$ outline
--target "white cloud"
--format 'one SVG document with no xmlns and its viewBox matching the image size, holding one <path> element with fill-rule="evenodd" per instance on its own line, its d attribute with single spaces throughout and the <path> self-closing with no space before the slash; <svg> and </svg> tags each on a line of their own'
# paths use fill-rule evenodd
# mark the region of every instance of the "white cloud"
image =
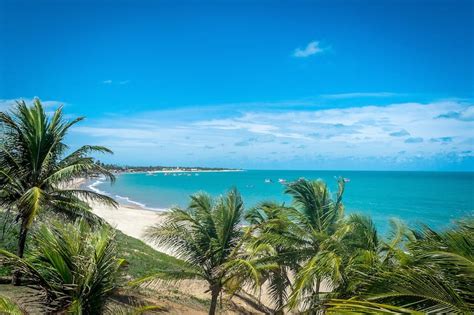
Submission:
<svg viewBox="0 0 474 315">
<path fill-rule="evenodd" d="M 111 80 L 105 80 L 101 82 L 101 83 L 109 85 L 113 83 L 113 81 Z"/>
<path fill-rule="evenodd" d="M 174 158 L 186 164 L 186 157 L 192 153 L 193 161 L 233 161 L 237 163 L 256 160 L 262 161 L 269 156 L 266 152 L 276 152 L 271 159 L 280 163 L 291 163 L 288 161 L 313 161 L 317 159 L 363 163 L 375 159 L 381 163 L 404 163 L 429 159 L 440 159 L 444 156 L 451 158 L 458 156 L 473 157 L 472 142 L 474 138 L 474 121 L 454 119 L 439 119 L 440 114 L 452 112 L 466 112 L 469 104 L 456 101 L 425 103 L 401 103 L 384 106 L 371 106 L 325 109 L 297 110 L 269 110 L 265 107 L 253 106 L 253 111 L 247 106 L 237 106 L 245 110 L 232 110 L 227 104 L 223 109 L 215 105 L 214 110 L 203 113 L 191 108 L 143 113 L 129 117 L 115 118 L 75 128 L 76 134 L 90 136 L 101 144 L 109 145 L 118 152 L 134 152 L 139 155 L 158 161 Z M 219 148 L 219 150 L 202 150 L 205 146 Z M 210 115 L 224 117 L 219 119 L 207 119 Z M 430 141 L 430 139 L 447 139 L 451 141 Z M 295 148 L 297 148 L 299 158 L 295 158 Z M 234 152 L 230 158 L 229 152 Z"/>
<path fill-rule="evenodd" d="M 323 52 L 323 50 L 320 46 L 320 45 L 319 41 L 313 41 L 309 43 L 308 43 L 306 47 L 302 49 L 300 48 L 295 49 L 293 56 L 296 57 L 303 58 L 308 57 L 315 54 Z"/>
</svg>

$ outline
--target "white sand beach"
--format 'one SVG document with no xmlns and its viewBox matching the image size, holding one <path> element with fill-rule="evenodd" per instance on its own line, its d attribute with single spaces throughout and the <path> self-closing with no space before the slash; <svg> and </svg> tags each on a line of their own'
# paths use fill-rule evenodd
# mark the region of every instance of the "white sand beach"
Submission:
<svg viewBox="0 0 474 315">
<path fill-rule="evenodd" d="M 154 225 L 163 221 L 163 211 L 152 210 L 143 208 L 137 205 L 130 205 L 120 204 L 117 208 L 99 203 L 90 203 L 92 210 L 95 214 L 103 219 L 112 226 L 125 234 L 143 241 L 157 250 L 171 255 L 170 251 L 163 247 L 158 246 L 152 242 L 146 240 L 143 235 L 147 227 Z M 83 178 L 76 180 L 68 185 L 70 187 L 79 187 L 87 185 L 87 180 Z M 165 211 L 168 209 L 162 209 Z"/>
<path fill-rule="evenodd" d="M 130 236 L 144 241 L 154 248 L 160 251 L 164 251 L 163 247 L 156 246 L 155 244 L 144 239 L 143 234 L 147 227 L 162 222 L 163 218 L 163 213 L 158 211 L 146 210 L 137 206 L 120 204 L 118 208 L 113 207 L 100 204 L 92 204 L 93 212 L 117 229 Z"/>
</svg>

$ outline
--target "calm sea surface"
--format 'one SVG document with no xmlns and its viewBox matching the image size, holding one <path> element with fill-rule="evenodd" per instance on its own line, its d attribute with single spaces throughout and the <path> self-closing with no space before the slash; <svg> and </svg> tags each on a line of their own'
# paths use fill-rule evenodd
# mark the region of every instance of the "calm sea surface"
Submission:
<svg viewBox="0 0 474 315">
<path fill-rule="evenodd" d="M 242 195 L 247 208 L 265 200 L 272 200 L 290 203 L 290 198 L 283 193 L 285 187 L 277 181 L 283 179 L 290 181 L 303 177 L 309 179 L 324 179 L 335 193 L 336 189 L 336 177 L 342 176 L 351 180 L 346 184 L 344 199 L 347 214 L 356 212 L 370 215 L 382 233 L 387 231 L 389 218 L 399 218 L 412 225 L 423 222 L 435 228 L 443 228 L 456 219 L 474 214 L 474 173 L 408 172 L 372 172 L 350 171 L 252 171 L 204 173 L 176 176 L 159 173 L 151 176 L 146 174 L 120 174 L 113 185 L 99 181 L 92 183 L 92 187 L 108 194 L 125 204 L 132 203 L 154 209 L 168 208 L 175 205 L 183 206 L 187 204 L 189 195 L 203 190 L 215 196 L 225 193 L 230 187 L 237 187 Z M 265 179 L 271 179 L 274 183 L 266 183 Z"/>
</svg>

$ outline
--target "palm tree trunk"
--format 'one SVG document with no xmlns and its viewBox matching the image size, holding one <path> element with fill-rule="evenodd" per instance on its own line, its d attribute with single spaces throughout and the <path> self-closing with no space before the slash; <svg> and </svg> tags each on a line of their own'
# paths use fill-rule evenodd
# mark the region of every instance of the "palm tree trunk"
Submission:
<svg viewBox="0 0 474 315">
<path fill-rule="evenodd" d="M 315 291 L 318 301 L 319 299 L 319 294 L 320 290 L 321 280 L 319 277 L 317 277 L 316 282 L 316 293 Z"/>
<path fill-rule="evenodd" d="M 212 286 L 211 287 L 211 303 L 209 311 L 209 315 L 215 315 L 216 311 L 217 304 L 220 291 L 220 286 L 218 285 L 214 285 Z"/>
<path fill-rule="evenodd" d="M 22 223 L 20 229 L 20 233 L 18 243 L 17 257 L 23 258 L 26 241 L 26 238 L 28 230 L 24 225 L 22 221 Z M 19 269 L 15 269 L 13 273 L 12 278 L 12 285 L 19 286 L 21 283 L 21 272 Z"/>
</svg>

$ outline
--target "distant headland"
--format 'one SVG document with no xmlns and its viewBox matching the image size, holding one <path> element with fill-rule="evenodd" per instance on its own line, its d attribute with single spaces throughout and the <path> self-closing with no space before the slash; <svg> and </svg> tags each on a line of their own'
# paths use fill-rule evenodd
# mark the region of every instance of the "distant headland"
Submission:
<svg viewBox="0 0 474 315">
<path fill-rule="evenodd" d="M 97 161 L 96 163 L 111 172 L 116 174 L 121 173 L 162 173 L 201 172 L 236 172 L 243 171 L 243 169 L 232 168 L 210 167 L 186 166 L 136 166 L 126 165 L 108 164 Z"/>
</svg>

